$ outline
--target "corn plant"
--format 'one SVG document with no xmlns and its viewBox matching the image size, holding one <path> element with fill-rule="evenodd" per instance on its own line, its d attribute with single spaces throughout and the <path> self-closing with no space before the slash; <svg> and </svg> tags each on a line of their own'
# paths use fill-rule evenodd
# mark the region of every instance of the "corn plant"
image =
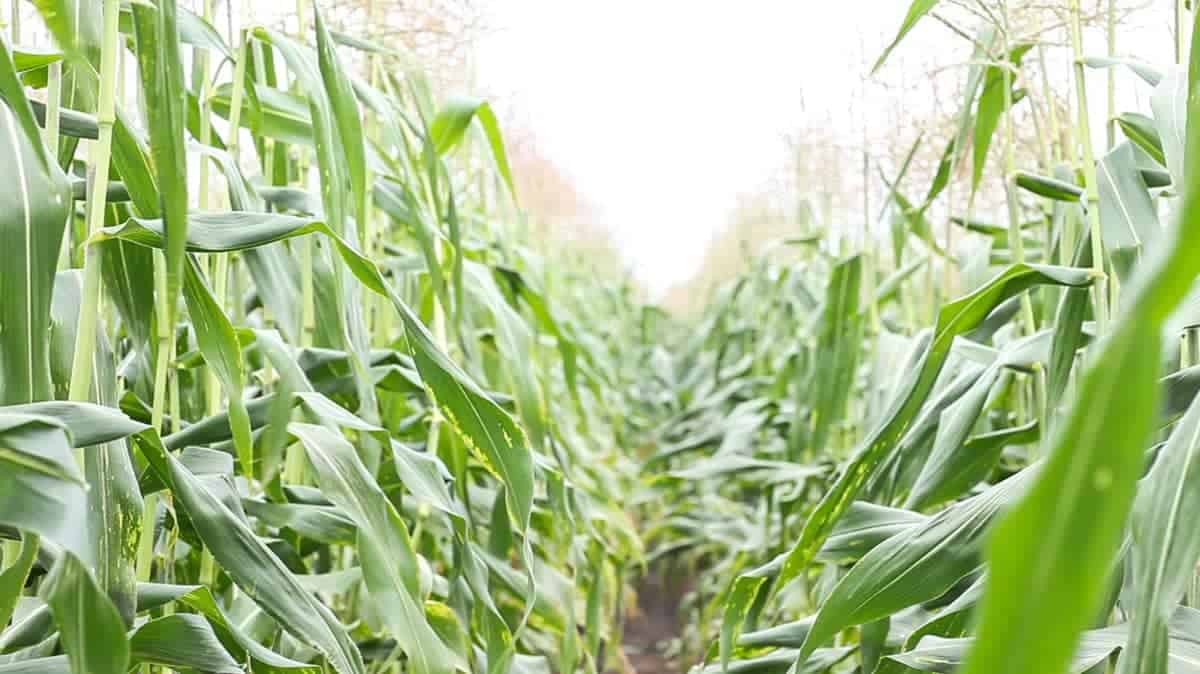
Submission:
<svg viewBox="0 0 1200 674">
<path fill-rule="evenodd" d="M 970 3 L 986 21 L 973 33 L 941 18 L 972 44 L 961 112 L 924 198 L 911 199 L 905 179 L 913 152 L 894 175 L 884 175 L 891 246 L 849 251 L 826 245 L 819 230 L 782 242 L 715 295 L 697 324 L 663 331 L 672 347 L 643 353 L 651 384 L 639 402 L 653 422 L 641 428 L 653 450 L 644 462 L 640 504 L 650 563 L 697 570 L 697 586 L 685 599 L 683 646 L 702 672 L 1086 672 L 1192 672 L 1198 642 L 1195 582 L 1200 543 L 1188 523 L 1196 490 L 1195 317 L 1197 189 L 1186 180 L 1200 143 L 1195 104 L 1200 60 L 1157 66 L 1111 53 L 1092 56 L 1083 42 L 1080 5 L 1074 0 L 1059 7 L 1068 34 L 1075 120 L 1058 118 L 1042 135 L 1045 145 L 1037 164 L 1019 165 L 1013 133 L 1021 103 L 1042 115 L 1029 62 L 1047 46 L 1014 32 L 1006 3 Z M 1088 74 L 1104 70 L 1148 91 L 1151 110 L 1110 114 L 1114 130 L 1106 149 L 1093 142 Z M 1004 208 L 998 224 L 975 216 L 975 196 L 997 162 Z M 939 3 L 916 0 L 876 68 Z M 954 251 L 936 236 L 941 213 L 965 237 Z M 966 206 L 944 203 L 948 184 L 964 172 Z M 1185 35 L 1194 14 L 1180 4 L 1176 32 Z"/>
<path fill-rule="evenodd" d="M 1178 64 L 1154 65 L 1117 56 L 1111 5 L 1104 56 L 1089 55 L 1078 1 L 1063 2 L 1074 115 L 1040 101 L 1034 73 L 1054 46 L 1016 31 L 1006 2 L 981 4 L 974 32 L 944 20 L 971 43 L 962 107 L 924 196 L 912 198 L 911 157 L 885 173 L 887 250 L 868 223 L 861 251 L 828 244 L 834 221 L 779 242 L 747 272 L 719 290 L 698 319 L 683 321 L 642 303 L 629 285 L 599 279 L 574 260 L 539 255 L 515 219 L 520 203 L 497 117 L 484 99 L 439 97 L 404 52 L 329 29 L 322 5 L 299 3 L 296 32 L 253 23 L 222 34 L 210 3 L 33 0 L 51 46 L 0 38 L 0 143 L 5 151 L 0 284 L 0 672 L 374 672 L 526 674 L 617 670 L 630 583 L 646 567 L 695 581 L 679 610 L 686 623 L 679 647 L 704 674 L 810 672 L 1189 672 L 1198 658 L 1198 455 L 1200 190 L 1186 179 L 1200 156 L 1200 48 L 1185 49 L 1191 7 L 1175 5 Z M 1094 143 L 1089 76 L 1108 80 L 1107 144 Z M 1150 110 L 1117 113 L 1111 88 L 1119 76 L 1149 91 Z M 1015 150 L 1021 114 L 1039 119 L 1043 148 L 1028 166 Z M 939 3 L 915 0 L 876 69 Z M 976 195 L 992 182 L 1004 205 L 995 222 L 976 212 Z M 958 175 L 966 201 L 948 199 Z"/>
<path fill-rule="evenodd" d="M 530 252 L 504 214 L 519 204 L 496 115 L 483 99 L 452 98 L 439 103 L 406 54 L 328 29 L 321 5 L 301 6 L 300 33 L 251 24 L 228 36 L 215 28 L 212 1 L 194 13 L 174 0 L 67 2 L 33 2 L 54 45 L 2 44 L 0 86 L 6 183 L 0 233 L 12 254 L 0 275 L 0 306 L 0 474 L 0 671 L 83 672 L 475 672 L 602 671 L 618 645 L 623 590 L 640 559 L 640 543 L 619 498 L 636 479 L 634 463 L 623 453 L 620 340 L 589 326 L 595 305 L 615 315 L 633 311 L 629 294 L 590 284 Z"/>
</svg>

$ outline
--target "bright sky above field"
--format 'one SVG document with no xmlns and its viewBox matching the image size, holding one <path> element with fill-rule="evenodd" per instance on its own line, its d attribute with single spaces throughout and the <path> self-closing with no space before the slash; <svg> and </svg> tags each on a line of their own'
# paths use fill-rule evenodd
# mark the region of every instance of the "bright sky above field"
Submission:
<svg viewBox="0 0 1200 674">
<path fill-rule="evenodd" d="M 863 111 L 852 109 L 865 58 L 872 61 L 900 24 L 909 0 L 843 0 L 825 4 L 807 0 L 742 0 L 735 2 L 680 0 L 481 0 L 490 30 L 478 46 L 477 81 L 506 108 L 522 116 L 535 131 L 542 151 L 573 178 L 585 197 L 600 207 L 602 223 L 610 227 L 633 272 L 654 293 L 685 279 L 697 268 L 711 237 L 725 224 L 738 194 L 762 184 L 783 160 L 782 137 L 806 118 L 862 123 Z M 917 28 L 891 61 L 951 64 L 963 45 L 945 29 L 929 21 Z M 1139 14 L 1139 26 L 1122 29 L 1120 49 L 1149 60 L 1170 58 L 1171 37 L 1165 11 Z M 889 67 L 880 79 L 894 78 L 900 70 Z M 866 120 L 883 115 L 882 111 L 866 111 Z"/>
<path fill-rule="evenodd" d="M 782 134 L 794 129 L 807 109 L 825 110 L 824 100 L 837 100 L 844 111 L 858 83 L 860 36 L 878 45 L 883 29 L 896 26 L 903 11 L 900 1 L 872 0 L 823 3 L 820 11 L 804 0 L 743 0 L 739 2 L 697 2 L 685 0 L 608 0 L 604 2 L 566 2 L 546 0 L 486 0 L 490 32 L 479 45 L 477 80 L 529 121 L 543 152 L 573 178 L 586 197 L 600 208 L 601 222 L 611 228 L 635 275 L 656 292 L 694 272 L 712 236 L 726 221 L 738 193 L 758 186 L 782 160 Z"/>
</svg>

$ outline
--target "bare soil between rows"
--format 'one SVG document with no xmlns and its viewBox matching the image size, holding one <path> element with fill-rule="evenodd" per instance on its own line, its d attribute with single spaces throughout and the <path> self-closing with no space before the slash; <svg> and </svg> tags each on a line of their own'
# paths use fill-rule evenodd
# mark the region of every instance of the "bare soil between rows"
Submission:
<svg viewBox="0 0 1200 674">
<path fill-rule="evenodd" d="M 665 578 L 659 570 L 640 578 L 636 589 L 637 601 L 629 607 L 626 613 L 623 640 L 626 674 L 683 674 L 687 667 L 677 658 L 670 658 L 664 653 L 671 643 L 679 637 L 681 628 L 678 617 L 680 601 L 687 589 L 687 583 L 674 579 Z"/>
</svg>

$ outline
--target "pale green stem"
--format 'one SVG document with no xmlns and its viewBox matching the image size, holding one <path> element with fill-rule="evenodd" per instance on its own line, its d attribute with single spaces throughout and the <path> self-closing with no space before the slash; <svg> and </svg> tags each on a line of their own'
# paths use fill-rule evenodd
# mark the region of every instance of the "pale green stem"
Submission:
<svg viewBox="0 0 1200 674">
<path fill-rule="evenodd" d="M 248 32 L 243 31 L 237 55 L 237 60 L 231 85 L 229 123 L 230 127 L 229 140 L 227 147 L 228 153 L 236 163 L 239 159 L 238 151 L 240 144 L 240 120 L 242 112 L 246 71 L 246 66 L 248 59 L 248 45 L 250 38 Z"/>
<path fill-rule="evenodd" d="M 171 418 L 170 421 L 170 429 L 172 433 L 176 433 L 182 430 L 182 417 L 180 397 L 179 383 L 177 375 L 169 377 L 169 402 Z M 177 355 L 177 342 L 172 338 L 169 349 L 170 357 L 170 363 L 175 363 Z"/>
<path fill-rule="evenodd" d="M 378 313 L 379 319 L 376 330 L 381 339 L 384 346 L 390 343 L 394 314 L 387 299 L 381 296 L 378 298 L 379 304 Z M 375 253 L 376 259 L 383 259 L 387 233 L 386 220 L 384 226 L 378 227 L 376 233 Z M 382 66 L 377 61 L 372 70 L 372 82 L 378 86 Z"/>
<path fill-rule="evenodd" d="M 92 169 L 92 178 L 86 212 L 88 238 L 103 226 L 115 112 L 116 66 L 118 44 L 119 0 L 104 0 L 103 13 L 103 35 L 99 81 L 99 97 L 97 109 L 98 138 L 89 151 L 89 164 Z M 88 247 L 85 256 L 82 296 L 68 397 L 79 402 L 88 400 L 92 382 L 92 363 L 94 356 L 101 284 L 99 247 Z"/>
<path fill-rule="evenodd" d="M 1045 121 L 1042 119 L 1041 114 L 1037 105 L 1030 105 L 1029 109 L 1038 143 L 1038 158 L 1040 165 L 1046 174 L 1051 174 L 1052 165 L 1050 150 L 1053 130 L 1047 128 Z"/>
<path fill-rule="evenodd" d="M 199 50 L 197 57 L 200 63 L 201 77 L 199 97 L 201 110 L 199 139 L 201 144 L 206 146 L 211 145 L 211 117 L 212 111 L 210 97 L 210 71 L 208 54 L 206 50 Z M 210 209 L 210 163 L 206 156 L 202 156 L 199 165 L 198 191 L 197 195 L 199 208 L 202 212 Z M 212 7 L 210 1 L 205 8 Z"/>
<path fill-rule="evenodd" d="M 368 162 L 366 177 L 367 199 L 365 205 L 366 235 L 362 245 L 364 253 L 369 257 L 382 258 L 383 245 L 380 225 L 371 195 L 372 187 L 375 177 Z M 386 346 L 389 334 L 382 329 L 383 315 L 392 313 L 386 298 L 375 295 L 368 323 L 377 345 Z M 372 53 L 368 59 L 367 63 L 369 83 L 377 89 L 380 55 Z M 368 0 L 367 7 L 368 26 L 367 35 L 371 37 L 371 31 L 378 25 L 377 4 L 376 0 Z M 379 121 L 377 114 L 369 112 L 367 133 L 369 137 L 377 137 Z"/>
<path fill-rule="evenodd" d="M 435 342 L 442 351 L 446 352 L 448 343 L 445 316 L 441 303 L 435 295 L 432 301 L 433 313 L 432 330 Z M 426 446 L 432 457 L 438 455 L 438 447 L 442 416 L 439 406 L 434 406 L 431 416 Z"/>
<path fill-rule="evenodd" d="M 154 257 L 154 278 L 155 296 L 159 298 L 156 304 L 156 358 L 152 412 L 152 425 L 157 431 L 162 432 L 167 393 L 166 387 L 171 356 L 171 346 L 175 332 L 167 302 L 163 300 L 167 297 L 166 264 L 164 256 L 157 253 Z"/>
<path fill-rule="evenodd" d="M 159 300 L 157 310 L 157 334 L 156 359 L 151 420 L 152 427 L 158 432 L 162 433 L 167 374 L 171 358 L 172 331 L 164 301 Z M 158 493 L 152 493 L 145 496 L 141 521 L 141 534 L 137 554 L 135 570 L 137 580 L 141 582 L 151 581 L 152 566 L 154 554 L 155 528 L 159 499 Z M 163 255 L 155 254 L 153 258 L 155 295 L 160 298 L 166 297 L 166 278 L 165 259 Z M 142 672 L 146 674 L 150 671 L 149 665 L 143 665 Z"/>
<path fill-rule="evenodd" d="M 265 59 L 263 55 L 264 46 L 260 41 L 255 41 L 249 46 L 253 50 L 254 78 L 254 84 L 266 86 L 268 82 Z M 270 175 L 272 149 L 273 145 L 270 138 L 260 137 L 264 148 L 263 154 L 260 158 L 261 171 L 265 177 Z"/>
<path fill-rule="evenodd" d="M 1044 45 L 1038 45 L 1038 55 L 1042 81 L 1042 87 L 1046 101 L 1048 130 L 1050 141 L 1049 151 L 1052 159 L 1057 160 L 1061 158 L 1060 148 L 1061 134 L 1061 128 L 1052 88 L 1050 84 L 1048 70 L 1046 64 Z"/>
<path fill-rule="evenodd" d="M 155 537 L 154 535 L 159 496 L 157 492 L 145 496 L 141 521 L 141 535 L 139 541 L 135 567 L 137 580 L 141 582 L 148 582 L 151 577 Z"/>
<path fill-rule="evenodd" d="M 48 72 L 47 101 L 46 121 L 44 136 L 48 151 L 52 158 L 57 156 L 59 149 L 60 139 L 62 65 L 59 60 L 49 65 Z"/>
<path fill-rule="evenodd" d="M 1070 0 L 1071 37 L 1074 59 L 1073 67 L 1077 101 L 1078 131 L 1083 154 L 1082 163 L 1087 199 L 1087 212 L 1091 241 L 1096 290 L 1094 295 L 1097 326 L 1101 335 L 1107 332 L 1109 312 L 1108 308 L 1103 244 L 1099 218 L 1099 201 L 1095 161 L 1090 129 L 1083 55 L 1081 22 L 1079 0 Z"/>
<path fill-rule="evenodd" d="M 215 298 L 219 305 L 224 308 L 228 305 L 229 301 L 228 283 L 230 262 L 230 254 L 220 254 L 216 259 L 213 282 Z"/>
<path fill-rule="evenodd" d="M 1025 255 L 1016 183 L 1015 139 L 1012 118 L 1012 87 L 1015 64 L 1011 57 L 1009 40 L 1008 7 L 1007 2 L 1001 2 L 1001 8 L 1003 24 L 1003 91 L 1005 107 L 1004 123 L 1005 133 L 1004 141 L 1005 163 L 1005 192 L 1009 223 L 1009 245 L 1016 263 L 1021 264 L 1025 262 Z M 1028 293 L 1022 293 L 1021 298 L 1021 316 L 1025 334 L 1031 335 L 1036 332 L 1036 322 L 1033 314 L 1031 300 Z"/>
<path fill-rule="evenodd" d="M 303 237 L 298 240 L 301 257 L 302 324 L 301 337 L 301 346 L 309 347 L 314 344 L 315 330 L 315 297 L 314 274 L 314 254 L 313 245 L 309 237 Z M 308 167 L 307 162 L 302 159 L 300 163 L 302 175 L 307 173 Z"/>
<path fill-rule="evenodd" d="M 312 346 L 314 342 L 315 330 L 314 246 L 309 237 L 302 237 L 297 240 L 301 261 L 301 291 L 302 295 L 301 324 L 301 346 Z M 298 164 L 301 186 L 307 190 L 309 180 L 310 160 L 307 147 L 301 145 L 298 149 Z M 297 0 L 296 13 L 298 22 L 297 37 L 303 40 L 307 30 L 306 0 Z"/>
<path fill-rule="evenodd" d="M 1053 161 L 1051 155 L 1051 149 L 1053 145 L 1053 135 L 1056 131 L 1052 128 L 1047 128 L 1040 115 L 1038 105 L 1031 105 L 1030 110 L 1038 138 L 1039 158 L 1043 172 L 1047 175 L 1053 175 Z M 1054 231 L 1053 226 L 1053 205 L 1048 202 L 1043 202 L 1043 219 L 1045 223 L 1043 230 L 1043 249 L 1048 254 L 1053 248 Z M 1050 262 L 1049 258 L 1043 261 Z"/>
<path fill-rule="evenodd" d="M 240 120 L 242 112 L 246 71 L 250 37 L 248 31 L 242 30 L 231 88 L 229 123 L 230 128 L 227 152 L 235 163 L 240 160 Z M 222 308 L 226 307 L 229 253 L 218 253 L 214 256 L 213 271 L 215 299 Z M 219 414 L 222 404 L 222 388 L 214 372 L 210 370 L 206 376 L 206 401 L 208 415 Z M 203 111 L 201 126 L 202 142 L 207 144 L 211 140 L 207 137 L 211 132 L 209 121 L 211 116 L 211 102 L 208 94 L 209 80 L 207 57 L 203 63 L 203 82 L 204 94 L 202 100 Z M 209 199 L 207 181 L 207 161 L 202 160 L 201 167 L 202 184 L 200 195 L 202 200 L 201 209 L 207 208 Z M 206 0 L 205 13 L 211 12 L 211 0 Z"/>
<path fill-rule="evenodd" d="M 57 61 L 49 65 L 48 72 L 46 122 L 44 133 L 44 137 L 48 152 L 53 161 L 57 161 L 60 143 L 61 131 L 62 63 Z M 62 240 L 58 265 L 58 270 L 65 270 L 71 268 L 71 253 L 73 228 L 69 223 Z"/>
<path fill-rule="evenodd" d="M 200 125 L 200 143 L 206 146 L 211 145 L 212 130 L 211 125 L 212 108 L 211 99 L 211 72 L 209 56 L 206 50 L 197 50 L 196 54 L 200 61 L 201 80 L 199 93 L 201 114 Z M 219 414 L 222 402 L 222 390 L 219 380 L 214 372 L 210 369 L 206 372 L 205 385 L 207 414 L 211 416 Z M 210 164 L 207 156 L 201 156 L 199 170 L 198 205 L 202 212 L 210 209 Z M 215 561 L 209 548 L 205 546 L 201 552 L 199 580 L 202 585 L 214 588 L 216 580 L 216 568 Z M 214 265 L 214 277 L 219 281 L 227 277 L 227 273 L 223 274 L 223 263 L 227 265 L 227 255 L 218 253 Z M 213 0 L 203 0 L 203 18 L 211 23 L 213 16 Z M 217 300 L 224 307 L 223 300 Z"/>
<path fill-rule="evenodd" d="M 300 237 L 294 241 L 300 255 L 301 279 L 301 327 L 300 342 L 302 347 L 310 347 L 314 344 L 315 324 L 314 245 L 310 237 Z M 283 481 L 288 484 L 303 484 L 306 466 L 304 451 L 300 446 L 293 444 L 286 451 Z M 307 147 L 299 146 L 297 164 L 301 187 L 307 190 L 309 183 L 310 160 Z M 302 40 L 307 28 L 305 0 L 297 0 L 296 6 L 297 26 L 297 38 Z"/>
<path fill-rule="evenodd" d="M 446 321 L 446 317 L 449 307 L 442 307 L 442 300 L 433 292 L 432 304 L 433 314 L 431 326 L 435 342 L 444 353 L 449 353 Z M 437 455 L 440 429 L 442 418 L 440 407 L 434 406 L 430 421 L 429 433 L 427 441 L 427 450 L 433 455 Z M 424 192 L 428 203 L 434 206 L 436 212 L 436 203 L 429 181 L 423 181 Z M 435 252 L 434 264 L 442 266 L 444 247 L 438 245 Z M 435 222 L 441 223 L 440 213 L 435 213 Z M 460 250 L 455 252 L 460 255 Z"/>
<path fill-rule="evenodd" d="M 201 584 L 210 587 L 215 586 L 216 576 L 216 569 L 215 560 L 207 547 L 202 552 L 199 576 Z"/>
<path fill-rule="evenodd" d="M 210 62 L 207 50 L 198 50 L 196 55 L 199 60 L 200 72 L 200 90 L 199 94 L 201 111 L 199 140 L 201 144 L 206 146 L 211 144 L 211 118 L 212 112 L 210 96 L 211 84 Z M 207 415 L 212 416 L 220 412 L 222 401 L 222 391 L 219 379 L 211 368 L 207 368 L 205 376 L 205 398 Z M 198 206 L 200 211 L 207 211 L 211 209 L 210 189 L 210 162 L 206 156 L 202 156 L 200 160 L 198 186 Z M 226 254 L 216 254 L 214 262 L 214 277 L 219 279 L 221 262 L 226 258 Z M 212 18 L 212 0 L 204 0 L 204 18 L 210 22 Z"/>
</svg>

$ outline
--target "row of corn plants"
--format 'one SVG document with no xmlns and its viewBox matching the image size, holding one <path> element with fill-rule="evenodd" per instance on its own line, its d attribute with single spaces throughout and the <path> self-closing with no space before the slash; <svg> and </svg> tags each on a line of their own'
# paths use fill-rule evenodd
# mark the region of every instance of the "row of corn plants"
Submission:
<svg viewBox="0 0 1200 674">
<path fill-rule="evenodd" d="M 644 384 L 630 400 L 648 422 L 638 428 L 649 450 L 636 503 L 650 564 L 696 579 L 680 609 L 685 628 L 677 649 L 706 674 L 965 672 L 969 674 L 1093 672 L 1136 674 L 1196 672 L 1200 661 L 1200 528 L 1200 360 L 1196 337 L 1200 227 L 1200 162 L 1200 48 L 1182 36 L 1196 35 L 1192 6 L 1173 2 L 1178 61 L 1161 65 L 1115 56 L 1111 42 L 1085 45 L 1079 1 L 1054 3 L 1067 46 L 1011 30 L 1006 3 L 945 3 L 978 7 L 983 26 L 974 31 L 938 16 L 973 46 L 964 69 L 963 103 L 930 185 L 904 180 L 913 155 L 881 179 L 889 191 L 882 221 L 891 235 L 881 248 L 872 227 L 861 251 L 830 245 L 819 230 L 779 242 L 718 292 L 694 324 L 656 317 L 660 345 L 643 341 Z M 1102 108 L 1101 78 L 1119 78 L 1145 92 L 1149 110 L 1107 113 L 1108 143 L 1088 115 Z M 1042 77 L 1051 56 L 1065 50 L 1072 99 L 1062 108 Z M 915 0 L 880 64 L 920 21 L 930 21 L 937 0 Z M 1004 200 L 994 221 L 975 211 L 976 195 L 992 181 Z M 1017 124 L 1038 125 L 1039 151 L 1017 153 Z"/>
<path fill-rule="evenodd" d="M 484 100 L 459 97 L 439 102 L 409 56 L 379 43 L 329 30 L 320 4 L 298 3 L 299 32 L 252 24 L 223 33 L 211 0 L 186 7 L 174 0 L 35 0 L 38 25 L 12 25 L 0 48 L 0 408 L 0 672 L 395 673 L 605 671 L 615 660 L 626 582 L 643 558 L 622 498 L 637 480 L 636 465 L 621 450 L 629 432 L 624 394 L 637 374 L 620 347 L 635 336 L 638 308 L 627 288 L 592 282 L 578 260 L 535 255 L 513 215 L 520 208 L 496 115 Z M 22 32 L 50 36 L 39 45 L 22 42 Z"/>
<path fill-rule="evenodd" d="M 223 36 L 207 3 L 34 0 L 51 46 L 4 40 L 0 63 L 0 140 L 7 159 L 0 234 L 10 244 L 0 283 L 0 672 L 560 672 L 617 668 L 627 580 L 646 559 L 694 578 L 683 644 L 710 674 L 843 671 L 1192 672 L 1200 658 L 1200 537 L 1192 526 L 1200 469 L 1199 300 L 1200 190 L 1186 181 L 1200 155 L 1200 59 L 1157 65 L 1087 51 L 1077 1 L 1064 5 L 1075 114 L 1036 105 L 1047 48 L 1010 30 L 1006 4 L 986 5 L 972 43 L 961 114 L 922 199 L 908 199 L 908 161 L 886 176 L 891 246 L 835 254 L 817 233 L 788 240 L 719 294 L 695 323 L 679 324 L 567 259 L 544 259 L 524 245 L 503 138 L 487 102 L 460 97 L 439 103 L 412 64 L 387 46 L 329 30 L 319 5 L 298 4 L 298 33 L 253 24 Z M 1102 75 L 1147 87 L 1150 111 L 1109 113 L 1107 147 L 1093 143 L 1089 80 Z M 1032 118 L 1044 141 L 1038 162 L 1018 166 L 1015 125 Z M 1002 224 L 977 219 L 973 204 L 986 179 L 1000 181 Z M 916 0 L 883 58 L 939 3 Z M 967 204 L 945 203 L 964 164 Z M 1182 1 L 1175 8 L 1177 37 L 1194 17 Z"/>
</svg>

